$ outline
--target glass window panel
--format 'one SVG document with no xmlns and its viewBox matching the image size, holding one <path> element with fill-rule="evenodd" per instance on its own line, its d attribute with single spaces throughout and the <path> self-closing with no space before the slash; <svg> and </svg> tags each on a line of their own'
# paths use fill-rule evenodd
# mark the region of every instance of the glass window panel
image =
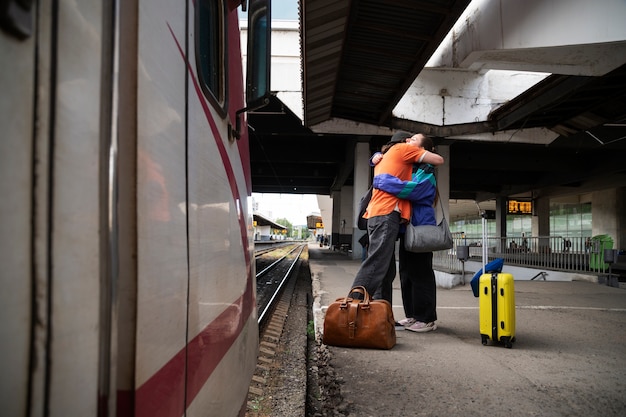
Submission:
<svg viewBox="0 0 626 417">
<path fill-rule="evenodd" d="M 207 97 L 215 100 L 221 106 L 225 100 L 225 62 L 223 61 L 224 51 L 224 26 L 223 5 L 221 1 L 213 0 L 203 0 L 198 2 L 197 7 L 196 32 L 196 39 L 197 69 L 202 89 Z"/>
</svg>

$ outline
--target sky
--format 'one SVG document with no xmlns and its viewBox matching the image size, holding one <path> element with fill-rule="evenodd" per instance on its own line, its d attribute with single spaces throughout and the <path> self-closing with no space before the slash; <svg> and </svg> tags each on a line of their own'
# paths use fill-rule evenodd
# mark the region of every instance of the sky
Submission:
<svg viewBox="0 0 626 417">
<path fill-rule="evenodd" d="M 254 201 L 254 205 L 258 207 L 256 211 L 273 220 L 281 218 L 285 218 L 295 226 L 307 224 L 307 216 L 313 214 L 320 216 L 320 211 L 316 195 L 306 194 L 281 194 L 259 193 L 252 193 L 252 197 Z"/>
<path fill-rule="evenodd" d="M 289 20 L 298 20 L 298 0 L 271 0 L 271 9 L 272 19 Z"/>
<path fill-rule="evenodd" d="M 271 0 L 271 9 L 272 19 L 283 20 L 298 20 L 298 0 Z M 247 13 L 241 13 L 240 9 L 240 18 L 247 15 Z"/>
</svg>

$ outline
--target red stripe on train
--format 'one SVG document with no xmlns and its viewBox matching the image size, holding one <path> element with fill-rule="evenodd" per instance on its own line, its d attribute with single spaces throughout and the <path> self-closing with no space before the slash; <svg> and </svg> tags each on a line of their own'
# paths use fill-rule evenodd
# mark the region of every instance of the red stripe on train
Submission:
<svg viewBox="0 0 626 417">
<path fill-rule="evenodd" d="M 135 392 L 135 409 L 137 417 L 179 417 L 193 400 L 234 343 L 250 316 L 255 306 L 251 260 L 249 250 L 247 230 L 239 192 L 232 166 L 216 124 L 212 117 L 207 103 L 191 67 L 183 51 L 170 26 L 167 25 L 184 60 L 218 149 L 229 181 L 233 199 L 237 207 L 242 245 L 246 264 L 247 276 L 246 288 L 243 294 L 206 327 Z M 185 354 L 188 358 L 187 371 L 188 371 L 186 404 L 183 403 L 185 384 Z M 126 392 L 118 392 L 118 397 L 126 403 L 132 403 Z"/>
<path fill-rule="evenodd" d="M 250 314 L 239 314 L 249 304 L 246 300 L 251 298 L 251 286 L 247 287 L 245 292 L 236 302 L 230 306 L 174 356 L 167 364 L 158 371 L 139 388 L 136 393 L 136 417 L 179 417 L 182 413 L 193 400 L 234 342 L 240 333 L 244 325 L 243 317 L 247 318 Z M 184 370 L 186 352 L 188 356 L 187 404 L 183 405 L 183 390 L 185 386 Z"/>
</svg>

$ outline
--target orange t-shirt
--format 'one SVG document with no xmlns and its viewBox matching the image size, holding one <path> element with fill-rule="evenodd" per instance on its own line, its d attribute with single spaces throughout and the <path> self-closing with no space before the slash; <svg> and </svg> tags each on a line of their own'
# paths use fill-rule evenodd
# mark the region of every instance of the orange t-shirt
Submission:
<svg viewBox="0 0 626 417">
<path fill-rule="evenodd" d="M 385 154 L 384 158 L 375 166 L 374 175 L 384 174 L 384 173 L 392 175 L 406 181 L 410 181 L 412 177 L 412 168 L 414 163 L 421 162 L 425 153 L 424 149 L 405 143 L 398 143 L 391 147 Z M 400 199 L 393 195 L 378 189 L 374 188 L 372 193 L 372 197 L 365 213 L 363 217 L 368 218 L 389 214 L 396 209 L 400 212 L 401 218 L 408 221 L 411 215 L 411 203 L 407 200 Z"/>
</svg>

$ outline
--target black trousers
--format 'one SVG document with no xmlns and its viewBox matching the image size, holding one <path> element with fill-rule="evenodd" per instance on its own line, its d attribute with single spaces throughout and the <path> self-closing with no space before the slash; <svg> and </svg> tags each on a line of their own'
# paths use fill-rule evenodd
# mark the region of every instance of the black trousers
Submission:
<svg viewBox="0 0 626 417">
<path fill-rule="evenodd" d="M 369 239 L 368 256 L 362 263 L 353 282 L 352 286 L 364 286 L 370 295 L 377 299 L 384 299 L 392 303 L 392 282 L 396 274 L 395 259 L 395 243 L 397 239 L 400 223 L 400 215 L 396 210 L 388 215 L 376 216 L 368 219 L 368 231 Z"/>
<path fill-rule="evenodd" d="M 415 319 L 426 323 L 437 320 L 436 307 L 436 285 L 434 272 L 432 266 L 432 260 L 433 256 L 432 252 L 420 253 L 409 252 L 404 249 L 404 235 L 400 235 L 400 241 L 398 253 L 399 259 L 399 273 L 401 285 L 401 292 L 403 300 L 403 305 L 406 317 Z"/>
</svg>

